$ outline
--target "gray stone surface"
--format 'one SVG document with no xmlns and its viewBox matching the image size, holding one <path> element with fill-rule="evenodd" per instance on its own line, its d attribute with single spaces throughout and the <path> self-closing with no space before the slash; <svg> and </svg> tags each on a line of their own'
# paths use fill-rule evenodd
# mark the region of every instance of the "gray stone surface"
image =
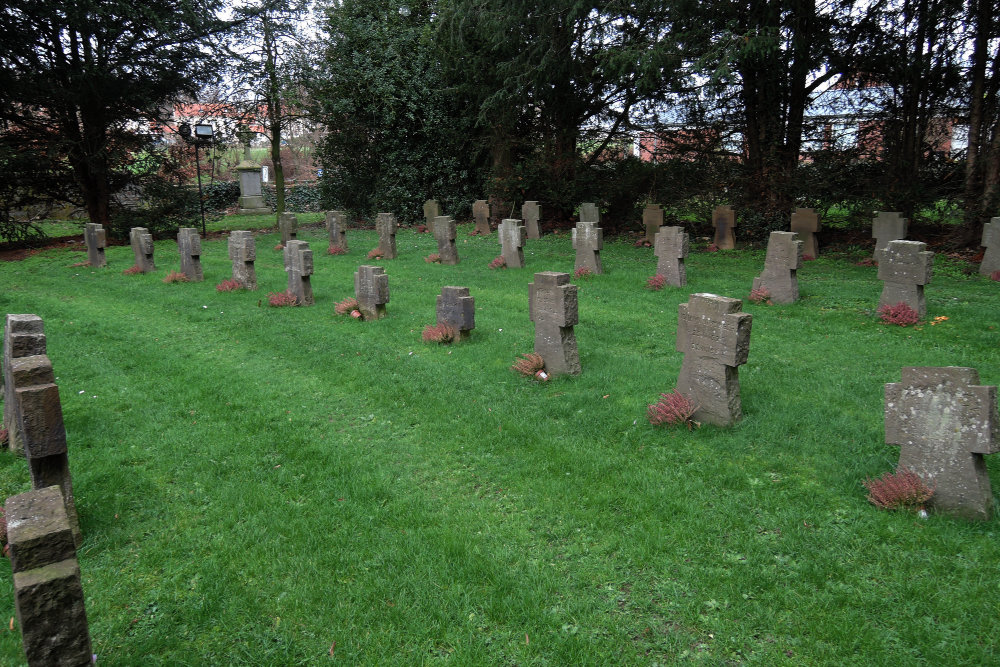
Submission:
<svg viewBox="0 0 1000 667">
<path fill-rule="evenodd" d="M 643 225 L 645 232 L 645 240 L 651 244 L 655 244 L 656 235 L 659 230 L 664 224 L 664 213 L 661 207 L 657 204 L 646 204 L 643 213 Z"/>
<path fill-rule="evenodd" d="M 425 226 L 432 232 L 434 228 L 435 219 L 441 215 L 441 209 L 439 204 L 436 200 L 430 199 L 423 204 L 423 215 L 425 222 Z"/>
<path fill-rule="evenodd" d="M 901 217 L 901 214 L 897 212 L 878 212 L 876 216 L 873 220 L 872 229 L 872 237 L 876 239 L 875 254 L 875 259 L 878 260 L 878 253 L 886 247 L 888 243 L 894 240 L 901 240 L 906 238 L 908 231 L 908 219 Z"/>
<path fill-rule="evenodd" d="M 135 262 L 135 266 L 139 267 L 142 273 L 147 273 L 155 271 L 154 256 L 154 246 L 152 237 L 147 228 L 135 227 L 130 230 L 130 243 L 134 254 Z"/>
<path fill-rule="evenodd" d="M 686 286 L 686 268 L 684 263 L 689 251 L 689 237 L 682 227 L 676 226 L 668 226 L 659 228 L 654 240 L 654 253 L 658 260 L 656 273 L 664 275 L 669 286 Z"/>
<path fill-rule="evenodd" d="M 584 222 L 580 221 L 572 231 L 572 246 L 575 250 L 575 260 L 574 271 L 585 267 L 595 274 L 604 273 L 600 256 L 600 252 L 603 247 L 603 231 L 596 222 Z"/>
<path fill-rule="evenodd" d="M 996 386 L 980 386 L 978 373 L 974 368 L 952 367 L 903 367 L 900 382 L 885 384 L 885 442 L 901 446 L 899 465 L 913 471 L 935 491 L 928 504 L 934 510 L 975 520 L 988 520 L 993 514 L 993 497 L 990 481 L 983 456 L 1000 450 L 1000 419 L 998 415 Z"/>
<path fill-rule="evenodd" d="M 460 262 L 457 250 L 456 241 L 456 224 L 451 216 L 437 216 L 433 221 L 431 228 L 436 241 L 440 258 L 440 263 L 448 265 L 454 265 Z"/>
<path fill-rule="evenodd" d="M 464 340 L 469 337 L 471 330 L 475 328 L 475 306 L 474 299 L 470 294 L 469 288 L 457 286 L 444 286 L 436 301 L 436 323 L 440 325 L 445 324 L 454 328 L 459 332 L 459 339 Z"/>
<path fill-rule="evenodd" d="M 390 213 L 378 213 L 376 220 L 376 229 L 379 239 L 378 248 L 385 260 L 397 259 L 396 235 L 398 228 L 396 217 Z"/>
<path fill-rule="evenodd" d="M 989 276 L 996 271 L 1000 271 L 1000 217 L 993 217 L 990 222 L 984 224 L 981 245 L 985 247 L 984 255 L 979 270 L 980 274 Z"/>
<path fill-rule="evenodd" d="M 770 294 L 770 299 L 775 303 L 787 304 L 797 301 L 799 297 L 799 290 L 797 280 L 797 271 L 802 265 L 803 242 L 797 238 L 797 234 L 793 232 L 774 231 L 770 233 L 763 274 L 753 280 L 752 289 L 765 288 Z"/>
<path fill-rule="evenodd" d="M 746 362 L 748 357 L 752 317 L 749 313 L 743 313 L 741 300 L 704 293 L 691 294 L 688 302 L 679 305 L 679 312 L 676 349 L 685 354 L 676 387 L 677 391 L 691 400 L 698 408 L 693 416 L 695 420 L 722 426 L 734 424 L 742 418 L 738 367 Z"/>
<path fill-rule="evenodd" d="M 8 527 L 11 566 L 14 573 L 28 570 L 75 557 L 76 546 L 59 486 L 47 486 L 7 498 L 4 509 Z"/>
<path fill-rule="evenodd" d="M 244 161 L 235 167 L 238 173 L 240 188 L 240 196 L 238 202 L 238 214 L 243 215 L 265 215 L 271 213 L 271 208 L 265 204 L 263 197 L 262 170 L 260 166 Z"/>
<path fill-rule="evenodd" d="M 325 221 L 330 246 L 338 246 L 346 250 L 348 249 L 346 234 L 346 216 L 343 211 L 331 210 L 325 212 Z"/>
<path fill-rule="evenodd" d="M 714 235 L 713 242 L 718 249 L 723 250 L 728 250 L 735 249 L 735 235 L 736 219 L 734 210 L 729 206 L 718 206 L 713 210 L 712 217 L 712 222 L 714 229 Z"/>
<path fill-rule="evenodd" d="M 255 245 L 255 239 L 250 231 L 241 230 L 231 232 L 228 239 L 228 256 L 232 263 L 232 279 L 240 284 L 245 290 L 257 290 L 257 282 L 255 270 L 255 260 L 256 256 Z"/>
<path fill-rule="evenodd" d="M 490 212 L 487 200 L 476 200 L 473 205 L 474 231 L 482 235 L 487 235 L 491 233 L 489 222 Z"/>
<path fill-rule="evenodd" d="M 883 281 L 883 288 L 878 306 L 893 306 L 904 301 L 922 317 L 926 316 L 926 304 L 924 294 L 924 286 L 930 283 L 931 278 L 934 252 L 926 251 L 926 244 L 914 241 L 897 240 L 888 242 L 886 247 L 878 252 L 876 256 L 878 263 L 878 278 Z"/>
<path fill-rule="evenodd" d="M 577 286 L 570 283 L 570 274 L 558 272 L 541 272 L 534 274 L 534 282 L 529 284 L 529 317 L 535 324 L 534 352 L 542 357 L 549 375 L 570 374 L 580 374 L 581 368 L 574 328 L 578 321 Z"/>
<path fill-rule="evenodd" d="M 818 257 L 818 246 L 816 237 L 816 233 L 820 231 L 821 224 L 818 216 L 812 208 L 796 208 L 791 217 L 790 226 L 790 231 L 796 233 L 803 244 L 802 251 L 804 255 L 809 255 L 814 259 Z"/>
<path fill-rule="evenodd" d="M 281 213 L 278 218 L 278 226 L 281 237 L 281 244 L 284 248 L 291 240 L 296 240 L 298 227 L 297 216 L 293 213 Z"/>
<path fill-rule="evenodd" d="M 390 299 L 388 277 L 381 266 L 361 265 L 354 275 L 355 289 L 355 297 L 358 302 L 363 319 L 367 320 L 380 319 L 386 316 L 386 305 Z"/>
<path fill-rule="evenodd" d="M 311 277 L 314 269 L 312 252 L 307 241 L 290 240 L 283 249 L 284 268 L 287 274 L 288 285 L 287 290 L 297 297 L 299 306 L 308 306 L 315 304 L 311 283 Z"/>
<path fill-rule="evenodd" d="M 3 422 L 8 431 L 8 445 L 12 452 L 23 455 L 24 449 L 23 438 L 18 428 L 15 407 L 14 382 L 11 374 L 13 360 L 24 357 L 46 354 L 46 340 L 43 321 L 35 314 L 8 314 L 5 319 L 3 339 L 2 362 L 3 395 L 4 399 Z"/>
<path fill-rule="evenodd" d="M 181 272 L 192 282 L 201 282 L 204 278 L 200 259 L 201 251 L 201 240 L 196 228 L 179 228 L 177 240 L 180 257 Z"/>
<path fill-rule="evenodd" d="M 105 231 L 101 224 L 93 223 L 86 223 L 84 230 L 84 237 L 87 249 L 88 261 L 92 267 L 103 267 L 107 265 L 105 254 L 105 249 L 107 244 Z"/>
<path fill-rule="evenodd" d="M 601 222 L 601 214 L 599 209 L 595 203 L 588 202 L 580 204 L 579 221 L 582 222 L 592 222 L 598 224 Z"/>
<path fill-rule="evenodd" d="M 508 268 L 525 268 L 523 249 L 527 236 L 526 227 L 521 224 L 521 220 L 513 219 L 504 219 L 498 229 L 498 239 L 501 245 L 501 252 Z"/>
<path fill-rule="evenodd" d="M 527 239 L 537 240 L 541 238 L 540 217 L 540 207 L 538 201 L 526 201 L 522 206 L 522 218 L 526 227 Z"/>
</svg>

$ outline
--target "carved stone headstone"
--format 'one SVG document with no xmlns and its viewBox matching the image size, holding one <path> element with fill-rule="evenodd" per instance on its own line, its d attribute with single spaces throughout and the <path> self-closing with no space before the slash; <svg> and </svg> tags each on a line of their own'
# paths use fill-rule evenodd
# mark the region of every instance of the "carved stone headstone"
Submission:
<svg viewBox="0 0 1000 667">
<path fill-rule="evenodd" d="M 714 237 L 713 242 L 718 249 L 723 250 L 728 250 L 735 249 L 735 232 L 736 222 L 735 211 L 729 206 L 718 206 L 713 210 L 712 217 L 712 222 L 714 229 Z"/>
<path fill-rule="evenodd" d="M 476 200 L 473 205 L 474 231 L 482 235 L 487 235 L 491 233 L 489 222 L 490 212 L 487 200 Z"/>
<path fill-rule="evenodd" d="M 130 243 L 133 250 L 135 261 L 135 266 L 139 267 L 142 273 L 148 273 L 156 270 L 153 257 L 154 247 L 152 237 L 147 228 L 135 227 L 130 230 Z"/>
<path fill-rule="evenodd" d="M 763 274 L 753 280 L 753 289 L 766 289 L 770 294 L 770 299 L 775 303 L 792 303 L 798 300 L 799 292 L 796 272 L 802 265 L 803 243 L 794 232 L 775 231 L 770 233 Z"/>
<path fill-rule="evenodd" d="M 985 247 L 984 255 L 978 272 L 983 275 L 991 275 L 996 271 L 1000 271 L 1000 217 L 993 217 L 990 222 L 984 224 L 981 245 Z"/>
<path fill-rule="evenodd" d="M 926 244 L 922 242 L 899 240 L 889 241 L 885 248 L 877 253 L 876 258 L 878 262 L 878 279 L 883 280 L 883 288 L 878 306 L 893 306 L 904 301 L 923 318 L 926 314 L 926 304 L 924 294 L 924 285 L 929 284 L 931 279 L 934 252 L 926 251 Z"/>
<path fill-rule="evenodd" d="M 16 417 L 15 406 L 14 382 L 11 373 L 13 360 L 23 357 L 46 354 L 46 340 L 43 321 L 36 314 L 8 314 L 5 320 L 2 357 L 3 371 L 3 389 L 4 399 L 3 422 L 8 431 L 8 443 L 11 451 L 24 456 L 24 447 L 23 438 L 18 428 L 18 421 Z"/>
<path fill-rule="evenodd" d="M 498 230 L 498 235 L 501 246 L 501 253 L 508 268 L 525 268 L 523 249 L 526 239 L 526 228 L 522 225 L 520 220 L 514 219 L 504 219 Z"/>
<path fill-rule="evenodd" d="M 433 220 L 432 229 L 437 245 L 441 264 L 454 265 L 460 262 L 457 251 L 456 240 L 456 224 L 451 216 L 438 216 Z"/>
<path fill-rule="evenodd" d="M 888 243 L 894 240 L 901 240 L 906 238 L 908 231 L 908 219 L 901 217 L 901 214 L 897 212 L 878 212 L 876 216 L 873 220 L 872 229 L 872 236 L 876 239 L 875 254 L 876 261 L 878 258 L 878 253 L 886 247 Z"/>
<path fill-rule="evenodd" d="M 436 300 L 436 322 L 439 326 L 444 324 L 452 327 L 459 332 L 459 340 L 464 340 L 469 337 L 471 330 L 475 328 L 475 306 L 474 299 L 470 294 L 469 288 L 456 286 L 444 286 L 441 293 Z"/>
<path fill-rule="evenodd" d="M 689 398 L 698 408 L 692 417 L 699 421 L 724 426 L 736 423 L 742 416 L 738 367 L 747 362 L 752 321 L 751 314 L 741 312 L 742 304 L 741 300 L 704 293 L 691 294 L 688 302 L 679 305 L 679 312 L 676 349 L 685 354 L 676 387 L 677 391 Z"/>
<path fill-rule="evenodd" d="M 392 213 L 378 213 L 376 220 L 376 229 L 379 239 L 378 248 L 381 253 L 383 258 L 389 260 L 397 258 L 396 237 L 398 226 L 396 218 Z"/>
<path fill-rule="evenodd" d="M 899 465 L 917 474 L 935 492 L 927 505 L 936 510 L 974 520 L 988 520 L 992 515 L 993 504 L 990 480 L 983 456 L 1000 451 L 1000 419 L 998 415 L 996 386 L 979 386 L 977 369 L 958 367 L 903 367 L 900 382 L 885 384 L 885 443 L 901 446 Z"/>
<path fill-rule="evenodd" d="M 540 219 L 540 207 L 537 201 L 526 201 L 522 206 L 522 218 L 526 226 L 527 239 L 537 240 L 541 238 Z"/>
<path fill-rule="evenodd" d="M 434 228 L 435 219 L 441 215 L 440 205 L 436 200 L 430 199 L 423 204 L 423 214 L 426 228 L 432 232 Z"/>
<path fill-rule="evenodd" d="M 271 208 L 264 202 L 262 182 L 262 167 L 251 163 L 246 159 L 235 167 L 239 177 L 240 195 L 238 202 L 238 215 L 266 215 L 271 213 Z"/>
<path fill-rule="evenodd" d="M 354 275 L 355 289 L 355 297 L 358 302 L 360 311 L 364 320 L 380 319 L 386 316 L 386 305 L 389 301 L 389 292 L 388 277 L 381 266 L 361 265 Z"/>
<path fill-rule="evenodd" d="M 592 273 L 599 274 L 603 273 L 600 251 L 603 247 L 603 231 L 596 222 L 584 222 L 580 221 L 572 231 L 572 246 L 575 250 L 575 269 L 588 268 Z"/>
<path fill-rule="evenodd" d="M 241 285 L 245 290 L 257 290 L 257 283 L 255 271 L 255 239 L 250 231 L 232 231 L 228 239 L 228 255 L 232 263 L 232 279 Z"/>
<path fill-rule="evenodd" d="M 655 238 L 657 233 L 664 223 L 664 213 L 661 207 L 657 204 L 647 204 L 643 212 L 643 224 L 645 231 L 645 240 L 651 244 L 655 244 Z"/>
<path fill-rule="evenodd" d="M 278 222 L 279 231 L 281 236 L 281 244 L 284 248 L 292 240 L 296 240 L 298 227 L 297 216 L 293 213 L 283 213 L 279 215 Z"/>
<path fill-rule="evenodd" d="M 814 259 L 818 257 L 818 247 L 815 233 L 821 230 L 821 226 L 820 221 L 818 216 L 812 208 L 796 208 L 791 217 L 790 226 L 790 231 L 798 234 L 803 244 L 803 255 L 808 255 Z"/>
<path fill-rule="evenodd" d="M 330 246 L 337 246 L 346 250 L 348 249 L 346 234 L 346 216 L 344 212 L 335 210 L 331 210 L 325 212 L 325 223 L 328 234 Z"/>
<path fill-rule="evenodd" d="M 80 574 L 73 534 L 58 488 L 51 486 L 8 497 L 5 506 L 13 577 L 15 609 L 27 663 L 30 667 L 62 665 L 84 666 L 92 664 L 92 652 Z"/>
<path fill-rule="evenodd" d="M 179 228 L 177 240 L 180 257 L 181 272 L 187 277 L 190 282 L 196 282 L 203 281 L 203 271 L 200 260 L 201 250 L 201 240 L 196 228 Z"/>
<path fill-rule="evenodd" d="M 288 282 L 287 290 L 297 298 L 298 305 L 303 306 L 313 305 L 315 303 L 311 284 L 311 277 L 314 268 L 312 252 L 307 241 L 290 240 L 283 249 L 284 268 L 287 274 Z"/>
<path fill-rule="evenodd" d="M 103 226 L 97 223 L 86 223 L 84 231 L 84 236 L 87 249 L 88 263 L 93 267 L 103 267 L 107 265 L 105 254 L 106 242 L 106 234 Z"/>
<path fill-rule="evenodd" d="M 601 221 L 601 216 L 600 211 L 596 204 L 588 202 L 580 204 L 579 222 L 591 222 L 599 224 Z"/>
<path fill-rule="evenodd" d="M 665 276 L 667 285 L 675 286 L 686 286 L 686 268 L 684 263 L 689 251 L 689 237 L 682 227 L 676 226 L 667 226 L 660 228 L 655 237 L 654 244 L 654 253 L 658 259 L 657 268 L 657 273 Z"/>
<path fill-rule="evenodd" d="M 534 352 L 542 357 L 549 375 L 568 374 L 580 374 L 581 368 L 574 330 L 578 318 L 577 286 L 570 283 L 570 274 L 558 272 L 542 272 L 534 274 L 534 282 L 529 284 L 529 317 L 535 324 Z"/>
</svg>

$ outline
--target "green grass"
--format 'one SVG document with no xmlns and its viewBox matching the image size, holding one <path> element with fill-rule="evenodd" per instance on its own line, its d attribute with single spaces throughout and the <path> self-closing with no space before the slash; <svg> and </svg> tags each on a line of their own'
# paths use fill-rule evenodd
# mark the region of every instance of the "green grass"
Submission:
<svg viewBox="0 0 1000 667">
<path fill-rule="evenodd" d="M 578 338 L 583 374 L 542 383 L 522 379 L 508 368 L 533 343 L 526 288 L 536 270 L 573 271 L 573 254 L 567 233 L 528 242 L 525 270 L 490 271 L 485 265 L 500 252 L 496 237 L 468 237 L 460 226 L 458 266 L 429 265 L 422 259 L 436 250 L 432 236 L 400 231 L 398 260 L 377 262 L 390 275 L 389 317 L 365 323 L 332 315 L 334 303 L 353 294 L 353 273 L 377 241 L 372 231 L 348 231 L 349 255 L 328 256 L 323 229 L 302 230 L 315 252 L 314 307 L 268 309 L 267 293 L 286 289 L 277 234 L 257 237 L 259 291 L 218 294 L 213 286 L 231 275 L 224 241 L 203 241 L 204 283 L 166 285 L 161 278 L 179 265 L 175 241 L 156 242 L 157 273 L 129 278 L 130 248 L 109 247 L 106 270 L 69 266 L 86 258 L 80 251 L 49 251 L 0 267 L 0 311 L 41 315 L 61 392 L 84 544 L 79 553 L 94 649 L 103 665 L 532 664 L 984 665 L 998 662 L 1000 591 L 993 573 L 1000 556 L 997 525 L 879 511 L 866 502 L 863 480 L 894 468 L 899 449 L 883 444 L 883 385 L 898 380 L 903 365 L 957 365 L 978 367 L 982 384 L 999 384 L 997 283 L 945 269 L 927 288 L 929 317 L 948 316 L 941 324 L 904 329 L 882 326 L 873 314 L 880 290 L 875 268 L 857 266 L 846 256 L 819 258 L 799 271 L 802 300 L 789 306 L 744 305 L 754 316 L 749 362 L 740 371 L 745 419 L 734 428 L 664 429 L 648 425 L 645 406 L 673 387 L 682 359 L 674 347 L 678 305 L 693 291 L 745 297 L 763 264 L 763 251 L 691 252 L 687 288 L 643 289 L 656 267 L 652 251 L 610 241 L 601 256 L 607 273 L 580 282 Z M 476 329 L 467 343 L 430 347 L 419 340 L 442 285 L 467 285 L 476 300 Z M 0 454 L 0 492 L 3 498 L 30 488 L 24 460 Z M 0 662 L 17 664 L 21 649 L 17 631 L 0 634 Z M 10 573 L 3 569 L 2 614 L 13 616 Z"/>
</svg>

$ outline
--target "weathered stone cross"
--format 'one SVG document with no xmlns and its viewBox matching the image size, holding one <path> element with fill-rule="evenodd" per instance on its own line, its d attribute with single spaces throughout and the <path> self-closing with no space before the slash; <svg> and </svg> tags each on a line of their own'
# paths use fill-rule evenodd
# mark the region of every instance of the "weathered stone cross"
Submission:
<svg viewBox="0 0 1000 667">
<path fill-rule="evenodd" d="M 525 266 L 524 261 L 523 248 L 526 238 L 526 227 L 521 225 L 521 221 L 516 219 L 504 219 L 498 230 L 498 234 L 502 255 L 508 268 L 521 268 Z"/>
<path fill-rule="evenodd" d="M 330 246 L 337 246 L 346 250 L 348 249 L 346 234 L 346 217 L 343 211 L 334 210 L 326 211 L 325 222 L 329 239 Z"/>
<path fill-rule="evenodd" d="M 255 271 L 255 239 L 250 231 L 232 231 L 228 239 L 228 255 L 232 263 L 232 279 L 241 285 L 245 290 L 257 290 L 257 283 Z"/>
<path fill-rule="evenodd" d="M 922 242 L 899 240 L 889 241 L 885 248 L 877 253 L 878 267 L 877 277 L 884 283 L 878 307 L 895 305 L 900 302 L 905 302 L 923 318 L 926 314 L 926 304 L 924 294 L 924 285 L 929 284 L 931 279 L 934 253 L 925 250 L 926 244 Z"/>
<path fill-rule="evenodd" d="M 682 286 L 686 284 L 686 268 L 684 262 L 689 250 L 689 237 L 682 227 L 676 226 L 661 227 L 655 236 L 654 247 L 654 253 L 658 259 L 657 268 L 657 273 L 665 276 L 667 284 L 674 286 Z"/>
<path fill-rule="evenodd" d="M 771 300 L 776 303 L 792 303 L 798 300 L 799 294 L 796 271 L 801 268 L 803 248 L 803 243 L 794 232 L 775 231 L 770 233 L 763 274 L 753 280 L 753 290 L 764 288 L 769 292 Z"/>
<path fill-rule="evenodd" d="M 201 242 L 199 234 L 195 228 L 179 228 L 177 240 L 180 257 L 181 272 L 192 282 L 198 282 L 203 280 L 203 271 L 200 260 L 201 250 Z"/>
<path fill-rule="evenodd" d="M 306 306 L 315 304 L 310 278 L 313 273 L 313 255 L 308 243 L 304 241 L 290 240 L 285 246 L 283 252 L 284 268 L 288 277 L 288 292 L 296 296 L 299 306 Z"/>
<path fill-rule="evenodd" d="M 105 255 L 106 241 L 106 234 L 103 226 L 97 223 L 86 223 L 85 228 L 84 235 L 87 248 L 88 262 L 92 267 L 103 267 L 107 264 Z"/>
<path fill-rule="evenodd" d="M 588 268 L 592 273 L 599 274 L 603 273 L 600 252 L 603 247 L 603 230 L 599 227 L 597 222 L 588 222 L 580 221 L 572 231 L 572 246 L 576 251 L 574 269 Z"/>
<path fill-rule="evenodd" d="M 456 224 L 451 216 L 438 216 L 433 219 L 432 229 L 437 245 L 441 264 L 454 265 L 460 261 L 457 251 L 456 240 Z"/>
<path fill-rule="evenodd" d="M 557 272 L 541 272 L 534 274 L 534 282 L 529 284 L 529 315 L 535 326 L 534 352 L 543 358 L 547 372 L 551 375 L 566 374 L 580 374 L 581 368 L 573 326 L 578 322 L 577 286 L 570 283 L 570 274 Z"/>
<path fill-rule="evenodd" d="M 540 208 L 537 201 L 526 201 L 522 206 L 522 218 L 525 224 L 528 239 L 541 239 L 540 220 Z"/>
<path fill-rule="evenodd" d="M 464 340 L 469 337 L 471 330 L 475 328 L 475 308 L 474 299 L 470 294 L 469 287 L 451 286 L 444 286 L 436 301 L 436 320 L 438 325 L 444 324 L 452 327 L 459 332 L 459 340 Z"/>
<path fill-rule="evenodd" d="M 147 228 L 139 227 L 135 227 L 130 230 L 130 241 L 133 251 L 135 259 L 135 266 L 139 267 L 141 273 L 148 273 L 156 270 L 153 257 L 154 246 L 152 237 Z"/>
<path fill-rule="evenodd" d="M 379 238 L 378 248 L 383 258 L 389 260 L 397 258 L 396 235 L 398 227 L 396 217 L 391 213 L 378 213 L 376 220 L 376 228 Z"/>
<path fill-rule="evenodd" d="M 358 302 L 360 311 L 364 320 L 382 319 L 386 314 L 386 305 L 389 301 L 389 292 L 388 277 L 381 266 L 361 265 L 354 275 L 355 289 L 355 296 Z"/>
</svg>

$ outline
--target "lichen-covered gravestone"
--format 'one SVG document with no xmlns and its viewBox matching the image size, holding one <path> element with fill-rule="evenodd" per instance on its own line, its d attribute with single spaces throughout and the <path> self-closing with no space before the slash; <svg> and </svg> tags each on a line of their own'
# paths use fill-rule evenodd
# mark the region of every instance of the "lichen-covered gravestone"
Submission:
<svg viewBox="0 0 1000 667">
<path fill-rule="evenodd" d="M 88 259 L 88 263 L 93 267 L 103 267 L 107 264 L 105 255 L 106 241 L 106 234 L 103 226 L 97 223 L 86 223 L 84 231 L 84 236 L 87 249 Z"/>
<path fill-rule="evenodd" d="M 991 275 L 995 272 L 1000 270 L 1000 217 L 993 217 L 990 222 L 984 224 L 981 245 L 985 247 L 984 255 L 978 272 L 983 275 Z"/>
<path fill-rule="evenodd" d="M 135 227 L 130 229 L 130 243 L 133 250 L 135 261 L 135 266 L 139 268 L 142 273 L 147 273 L 155 271 L 155 267 L 153 255 L 154 250 L 153 239 L 147 228 Z"/>
<path fill-rule="evenodd" d="M 764 272 L 754 279 L 752 286 L 753 290 L 764 289 L 770 294 L 770 299 L 776 303 L 793 303 L 799 299 L 799 291 L 796 272 L 802 265 L 803 243 L 794 232 L 775 231 L 770 233 L 765 260 Z"/>
<path fill-rule="evenodd" d="M 203 271 L 200 260 L 201 250 L 201 240 L 196 228 L 179 228 L 177 240 L 180 257 L 181 272 L 185 275 L 190 282 L 196 282 L 203 281 Z"/>
<path fill-rule="evenodd" d="M 386 316 L 386 305 L 389 301 L 389 292 L 388 277 L 381 266 L 361 265 L 354 275 L 355 289 L 355 296 L 364 320 L 380 319 Z"/>
<path fill-rule="evenodd" d="M 523 249 L 526 239 L 526 228 L 522 225 L 520 220 L 514 219 L 504 219 L 498 230 L 498 235 L 501 246 L 501 253 L 508 268 L 521 268 L 525 267 Z"/>
<path fill-rule="evenodd" d="M 598 224 L 601 222 L 601 215 L 599 209 L 595 203 L 588 202 L 580 204 L 579 222 L 592 222 Z"/>
<path fill-rule="evenodd" d="M 423 215 L 427 229 L 433 231 L 436 218 L 441 216 L 441 212 L 439 203 L 436 200 L 430 199 L 423 204 Z"/>
<path fill-rule="evenodd" d="M 529 284 L 529 317 L 535 324 L 534 352 L 543 358 L 546 370 L 550 375 L 567 374 L 580 374 L 581 368 L 574 330 L 578 318 L 577 286 L 570 283 L 570 274 L 558 272 L 542 272 L 534 274 L 534 282 Z"/>
<path fill-rule="evenodd" d="M 738 367 L 747 362 L 752 320 L 751 314 L 741 312 L 742 304 L 741 300 L 704 293 L 691 294 L 688 302 L 679 305 L 679 311 L 676 349 L 685 355 L 675 389 L 694 403 L 698 407 L 692 418 L 696 420 L 722 426 L 734 424 L 742 418 Z"/>
<path fill-rule="evenodd" d="M 929 284 L 931 279 L 934 252 L 926 251 L 926 244 L 922 242 L 899 240 L 888 242 L 886 247 L 876 255 L 878 262 L 878 278 L 883 281 L 883 288 L 878 307 L 895 305 L 903 301 L 923 318 L 926 314 L 926 304 L 924 294 L 924 285 Z"/>
<path fill-rule="evenodd" d="M 735 249 L 735 235 L 734 231 L 736 226 L 735 211 L 729 206 L 718 206 L 713 210 L 712 217 L 712 222 L 714 229 L 714 237 L 713 242 L 718 249 L 723 250 L 728 250 Z"/>
<path fill-rule="evenodd" d="M 85 602 L 73 533 L 58 488 L 50 486 L 9 497 L 4 504 L 13 577 L 15 610 L 22 637 L 23 650 L 29 667 L 80 666 L 91 665 L 93 657 L 85 609 Z"/>
<path fill-rule="evenodd" d="M 657 204 L 647 204 L 643 212 L 643 224 L 645 231 L 645 241 L 651 244 L 655 244 L 656 234 L 663 225 L 664 221 L 664 214 L 662 208 Z"/>
<path fill-rule="evenodd" d="M 444 286 L 441 293 L 436 300 L 436 321 L 438 325 L 447 325 L 459 332 L 459 340 L 464 340 L 469 337 L 471 330 L 475 328 L 475 306 L 474 299 L 470 294 L 469 288 L 457 286 Z"/>
<path fill-rule="evenodd" d="M 228 255 L 232 263 L 232 279 L 238 283 L 246 290 L 257 290 L 257 283 L 255 269 L 255 239 L 250 231 L 232 231 L 228 239 Z"/>
<path fill-rule="evenodd" d="M 676 226 L 660 227 L 655 237 L 654 246 L 654 253 L 658 259 L 657 268 L 657 273 L 664 276 L 668 285 L 675 286 L 681 286 L 686 285 L 686 268 L 684 263 L 689 251 L 689 237 L 682 227 Z"/>
<path fill-rule="evenodd" d="M 46 354 L 46 338 L 44 332 L 44 324 L 41 318 L 33 314 L 8 314 L 5 320 L 2 356 L 4 401 L 3 422 L 8 431 L 8 444 L 11 451 L 23 456 L 24 452 L 23 439 L 19 430 L 15 410 L 14 380 L 11 374 L 13 361 L 19 358 Z"/>
<path fill-rule="evenodd" d="M 578 271 L 583 268 L 587 269 L 592 273 L 599 274 L 603 273 L 600 252 L 603 247 L 603 231 L 596 222 L 586 222 L 580 221 L 572 231 L 572 247 L 576 250 L 574 270 Z"/>
<path fill-rule="evenodd" d="M 935 491 L 928 504 L 935 510 L 975 520 L 987 520 L 992 516 L 993 502 L 990 481 L 983 456 L 1000 451 L 1000 419 L 998 415 L 996 386 L 980 386 L 978 373 L 974 368 L 954 367 L 903 367 L 900 382 L 885 384 L 885 442 L 901 446 L 899 464 L 916 474 Z"/>
<path fill-rule="evenodd" d="M 486 235 L 490 234 L 489 218 L 490 214 L 489 206 L 487 200 L 476 200 L 473 205 L 474 231 L 481 235 Z"/>
<path fill-rule="evenodd" d="M 872 235 L 876 240 L 876 244 L 874 254 L 876 260 L 878 260 L 878 253 L 882 250 L 892 241 L 905 239 L 908 232 L 908 219 L 901 217 L 901 214 L 897 212 L 879 212 L 873 220 L 872 229 Z"/>
<path fill-rule="evenodd" d="M 790 228 L 791 232 L 798 234 L 803 244 L 802 252 L 804 256 L 807 255 L 814 259 L 818 257 L 818 247 L 816 237 L 816 232 L 820 231 L 821 225 L 818 216 L 812 208 L 796 208 L 791 217 Z"/>
<path fill-rule="evenodd" d="M 379 238 L 379 242 L 377 248 L 382 257 L 389 260 L 397 258 L 396 237 L 398 226 L 396 218 L 392 213 L 378 213 L 376 220 L 376 230 Z"/>
<path fill-rule="evenodd" d="M 281 236 L 281 244 L 284 248 L 292 240 L 297 239 L 297 227 L 298 229 L 297 216 L 293 213 L 283 213 L 279 215 L 278 222 L 279 231 Z"/>
<path fill-rule="evenodd" d="M 451 216 L 437 216 L 433 221 L 432 230 L 437 243 L 439 259 L 442 264 L 451 265 L 458 264 L 460 260 L 457 252 L 456 239 L 456 224 Z"/>
<path fill-rule="evenodd" d="M 348 248 L 346 237 L 346 217 L 343 211 L 332 210 L 325 213 L 325 224 L 327 229 L 330 246 L 335 246 L 347 250 Z"/>
<path fill-rule="evenodd" d="M 307 241 L 291 240 L 285 245 L 283 252 L 284 266 L 288 279 L 287 291 L 296 297 L 298 305 L 306 306 L 315 304 L 311 283 L 311 276 L 314 270 L 312 252 Z"/>
<path fill-rule="evenodd" d="M 540 207 L 537 201 L 526 201 L 522 206 L 522 218 L 526 226 L 527 239 L 537 240 L 541 238 L 540 221 Z"/>
</svg>

